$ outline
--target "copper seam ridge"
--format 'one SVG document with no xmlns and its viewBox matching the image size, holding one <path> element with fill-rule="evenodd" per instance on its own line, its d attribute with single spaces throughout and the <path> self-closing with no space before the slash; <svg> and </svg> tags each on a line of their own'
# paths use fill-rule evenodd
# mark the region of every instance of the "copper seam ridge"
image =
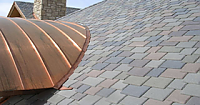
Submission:
<svg viewBox="0 0 200 105">
<path fill-rule="evenodd" d="M 86 28 L 78 24 L 76 24 L 72 22 L 61 21 L 61 22 L 68 23 L 68 24 L 74 25 L 79 27 L 83 29 L 85 29 Z M 60 20 L 59 20 L 60 21 Z"/>
<path fill-rule="evenodd" d="M 76 44 L 78 43 L 74 42 L 75 41 L 71 39 L 67 34 L 57 27 L 47 22 L 39 20 L 40 21 L 45 23 L 53 27 L 60 32 L 71 41 L 74 46 L 80 51 L 83 50 Z"/>
<path fill-rule="evenodd" d="M 85 26 L 86 34 L 86 39 L 84 44 L 83 49 L 79 55 L 77 60 L 76 61 L 73 65 L 73 66 L 70 70 L 67 75 L 63 76 L 63 78 L 53 87 L 56 89 L 60 89 L 62 85 L 65 81 L 67 81 L 68 78 L 73 74 L 75 69 L 77 68 L 79 63 L 80 63 L 82 58 L 83 58 L 85 52 L 86 52 L 88 45 L 90 41 L 91 36 L 90 33 L 89 29 L 86 27 Z"/>
<path fill-rule="evenodd" d="M 44 33 L 47 37 L 53 44 L 62 56 L 65 61 L 70 68 L 71 68 L 71 63 L 70 65 L 69 61 L 62 51 L 58 45 L 46 32 L 40 27 L 34 23 L 28 20 L 24 19 L 26 21 L 32 24 L 41 31 L 43 32 L 41 33 Z"/>
<path fill-rule="evenodd" d="M 84 38 L 85 38 L 87 37 L 75 29 L 69 26 L 58 21 L 46 20 L 49 21 L 61 24 L 71 29 L 80 35 Z"/>
<path fill-rule="evenodd" d="M 6 40 L 1 30 L 0 29 L 0 34 L 4 42 L 4 44 L 5 44 L 8 51 L 11 57 L 12 61 L 14 64 L 14 66 L 16 70 L 18 76 L 23 90 L 24 88 L 25 90 L 23 83 L 18 69 L 13 56 L 7 41 Z"/>
<path fill-rule="evenodd" d="M 33 42 L 29 37 L 19 25 L 12 20 L 8 18 L 5 19 L 8 19 L 10 21 L 20 29 L 20 30 L 25 36 L 28 40 L 29 42 L 32 46 L 37 55 L 41 62 L 45 70 L 45 71 L 47 74 L 50 80 L 52 85 L 54 85 L 54 84 L 50 75 L 46 67 L 46 66 L 43 61 L 40 54 L 39 53 L 36 47 L 33 43 Z"/>
</svg>

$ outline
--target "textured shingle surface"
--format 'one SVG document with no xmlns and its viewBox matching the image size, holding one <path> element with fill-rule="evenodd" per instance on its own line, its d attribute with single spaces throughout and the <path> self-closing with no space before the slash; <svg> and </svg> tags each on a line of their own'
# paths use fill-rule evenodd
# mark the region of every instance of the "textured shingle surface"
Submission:
<svg viewBox="0 0 200 105">
<path fill-rule="evenodd" d="M 29 2 L 15 1 L 17 5 L 20 9 L 27 19 L 29 19 L 34 18 L 33 13 L 33 6 L 34 4 Z M 69 14 L 78 10 L 81 10 L 78 8 L 66 7 L 66 14 Z"/>
<path fill-rule="evenodd" d="M 34 18 L 33 13 L 33 3 L 26 2 L 16 1 L 15 1 L 17 5 L 20 9 L 23 14 L 24 14 L 26 18 Z"/>
<path fill-rule="evenodd" d="M 52 104 L 61 101 L 60 104 L 64 102 L 72 104 L 82 104 L 87 105 L 96 103 L 98 105 L 124 104 L 127 105 L 134 103 L 141 105 L 200 105 L 199 77 L 200 63 L 200 49 L 198 45 L 200 41 L 200 28 L 196 28 L 200 23 L 200 13 L 199 15 L 200 4 L 200 0 L 106 0 L 102 2 L 71 14 L 60 19 L 63 20 L 79 23 L 88 26 L 91 32 L 91 37 L 90 46 L 87 51 L 81 65 L 75 70 L 76 73 L 65 84 L 65 86 L 74 86 L 78 87 L 70 91 L 71 95 L 65 95 L 65 93 L 57 92 L 53 91 L 47 94 L 33 95 L 27 99 L 24 95 L 20 96 L 16 96 L 7 101 L 7 103 L 15 104 L 24 102 L 29 103 L 35 103 Z M 90 88 L 84 88 L 82 93 L 77 93 L 86 85 L 90 86 Z M 98 71 L 99 75 L 91 76 L 93 71 Z M 62 95 L 61 99 L 54 98 L 58 95 Z M 121 62 L 129 57 L 130 61 Z M 109 83 L 110 80 L 110 84 L 106 87 L 105 83 Z"/>
</svg>

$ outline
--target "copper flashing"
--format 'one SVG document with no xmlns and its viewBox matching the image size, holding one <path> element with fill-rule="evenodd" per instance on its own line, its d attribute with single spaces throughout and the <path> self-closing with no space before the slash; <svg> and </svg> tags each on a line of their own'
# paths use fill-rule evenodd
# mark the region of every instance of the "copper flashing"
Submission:
<svg viewBox="0 0 200 105">
<path fill-rule="evenodd" d="M 54 88 L 59 89 L 62 85 L 69 77 L 73 72 L 80 62 L 86 50 L 89 43 L 90 37 L 90 33 L 87 27 L 81 28 L 77 24 L 73 23 L 74 27 L 66 25 L 62 22 L 56 21 L 57 22 L 51 21 L 33 20 L 28 20 L 20 18 L 10 18 L 0 17 L 0 53 L 0 76 L 0 96 L 9 96 L 13 95 L 30 93 L 30 91 L 33 91 L 50 88 Z"/>
</svg>

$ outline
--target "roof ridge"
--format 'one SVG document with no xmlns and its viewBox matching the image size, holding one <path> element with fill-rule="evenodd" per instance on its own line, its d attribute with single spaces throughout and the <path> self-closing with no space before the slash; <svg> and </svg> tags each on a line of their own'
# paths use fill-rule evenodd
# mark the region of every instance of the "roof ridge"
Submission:
<svg viewBox="0 0 200 105">
<path fill-rule="evenodd" d="M 96 3 L 90 6 L 86 7 L 83 9 L 78 10 L 69 14 L 57 19 L 58 20 L 59 20 L 66 17 L 66 16 L 70 16 L 78 12 L 80 12 L 86 9 L 90 8 L 94 6 L 102 3 L 107 1 L 108 0 L 103 0 L 103 1 Z"/>
<path fill-rule="evenodd" d="M 81 8 L 71 7 L 65 6 L 68 8 L 78 9 L 82 9 Z"/>
<path fill-rule="evenodd" d="M 13 1 L 16 2 L 27 3 L 32 3 L 33 5 L 33 2 L 29 2 L 21 1 Z"/>
</svg>

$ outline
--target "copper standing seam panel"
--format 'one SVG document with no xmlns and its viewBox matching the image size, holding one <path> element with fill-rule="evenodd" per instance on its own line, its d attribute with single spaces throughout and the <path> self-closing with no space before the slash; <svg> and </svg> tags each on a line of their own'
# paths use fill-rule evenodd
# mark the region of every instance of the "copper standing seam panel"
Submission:
<svg viewBox="0 0 200 105">
<path fill-rule="evenodd" d="M 73 22 L 61 21 L 59 22 L 63 22 L 73 26 L 76 26 L 83 29 L 83 30 L 87 30 L 86 29 L 85 27 L 78 24 L 73 23 Z"/>
<path fill-rule="evenodd" d="M 58 21 L 55 22 L 51 21 L 46 22 L 41 20 L 28 20 L 17 18 L 5 18 L 0 17 L 0 59 L 3 61 L 0 61 L 0 95 L 3 96 L 15 95 L 20 94 L 33 92 L 39 89 L 53 88 L 59 89 L 64 82 L 68 79 L 80 62 L 86 50 L 89 43 L 90 38 L 90 34 L 88 28 L 80 28 L 79 25 L 73 25 L 78 28 L 74 28 L 67 25 Z M 74 36 L 78 37 L 84 42 L 82 47 L 79 47 L 80 42 L 76 42 L 77 38 L 73 39 Z M 85 34 L 83 34 L 79 31 L 85 31 Z"/>
<path fill-rule="evenodd" d="M 73 40 L 74 40 L 74 42 L 78 44 L 78 45 L 82 50 L 85 40 L 85 38 L 84 38 L 80 35 L 74 31 L 69 28 L 64 26 L 64 25 L 54 22 L 50 21 L 45 21 L 57 27 L 64 32 Z"/>
<path fill-rule="evenodd" d="M 40 61 L 40 62 L 42 65 L 46 73 L 49 78 L 50 81 L 53 86 L 54 84 L 52 80 L 52 78 L 51 78 L 46 66 L 43 61 L 39 52 L 38 51 L 38 50 L 31 39 L 29 37 L 25 31 L 15 22 L 12 20 L 8 18 L 7 19 L 9 20 L 15 25 L 19 28 L 18 29 L 22 32 L 29 42 L 34 50 L 36 54 Z"/>
<path fill-rule="evenodd" d="M 78 66 L 78 65 L 81 61 L 83 57 L 85 52 L 86 52 L 88 45 L 90 41 L 90 36 L 91 38 L 90 33 L 90 32 L 88 28 L 86 27 L 85 26 L 86 35 L 85 44 L 84 42 L 84 47 L 82 49 L 81 53 L 80 53 L 78 58 L 73 66 L 70 70 L 70 72 L 61 79 L 54 87 L 54 88 L 59 89 L 60 87 L 60 85 L 61 87 L 63 83 L 72 75 L 74 71 Z"/>
<path fill-rule="evenodd" d="M 46 20 L 47 21 L 49 21 L 53 22 L 58 23 L 66 27 L 67 27 L 77 33 L 85 39 L 86 39 L 86 35 L 84 34 L 83 34 L 74 28 L 71 27 L 61 22 L 57 21 L 50 20 Z"/>
<path fill-rule="evenodd" d="M 41 56 L 47 67 L 48 72 L 49 72 L 52 79 L 54 83 L 55 83 L 60 80 L 60 76 L 61 78 L 64 72 L 65 74 L 70 68 L 63 58 L 60 53 L 53 44 L 44 33 L 35 26 L 27 21 L 26 20 L 18 19 L 11 19 L 13 20 L 27 33 L 32 40 L 36 46 L 41 55 Z"/>
<path fill-rule="evenodd" d="M 62 51 L 68 58 L 69 60 L 70 58 L 70 63 L 73 65 L 78 57 L 80 53 L 80 51 L 75 47 L 74 46 L 69 40 L 68 42 L 68 38 L 67 38 L 60 32 L 53 27 L 47 24 L 37 20 L 29 20 L 32 22 L 36 24 L 40 27 L 45 31 L 49 33 L 48 34 L 58 45 Z"/>
<path fill-rule="evenodd" d="M 51 77 L 50 76 L 50 75 L 45 64 L 44 63 L 38 50 L 33 42 L 27 34 L 17 23 L 10 19 L 7 20 L 9 20 L 15 25 L 19 28 L 19 29 L 24 35 L 26 37 L 33 48 L 39 59 L 42 65 L 43 66 L 46 73 L 47 74 L 52 85 L 54 85 L 54 84 Z"/>
<path fill-rule="evenodd" d="M 9 91 L 10 89 L 15 90 L 22 90 L 24 88 L 22 83 L 20 75 L 19 76 L 18 70 L 16 66 L 15 61 L 14 61 L 9 47 L 5 39 L 3 34 L 0 29 L 0 70 L 1 68 L 0 73 L 0 91 Z"/>
<path fill-rule="evenodd" d="M 25 89 L 35 89 L 47 87 L 52 87 L 52 84 L 48 76 L 45 71 L 45 69 L 43 66 L 43 65 L 38 57 L 38 56 L 34 50 L 33 46 L 31 44 L 22 31 L 14 24 L 9 20 L 8 19 L 0 18 L 1 23 L 0 26 L 0 27 L 4 27 L 1 29 L 5 35 L 5 37 L 7 40 L 11 50 L 13 52 L 13 56 L 17 66 L 23 82 Z M 34 76 L 38 76 L 37 78 Z M 1 26 L 2 25 L 4 26 Z"/>
<path fill-rule="evenodd" d="M 41 21 L 51 26 L 61 33 L 63 34 L 61 35 L 64 35 L 74 46 L 75 47 L 80 51 L 82 50 L 80 46 L 70 37 L 64 32 L 59 28 L 45 21 Z"/>
<path fill-rule="evenodd" d="M 77 30 L 83 34 L 86 35 L 86 30 L 85 32 L 86 29 L 82 26 L 78 25 L 74 23 L 63 21 L 57 21 L 60 22 L 73 28 Z"/>
<path fill-rule="evenodd" d="M 71 65 L 68 58 L 67 58 L 58 45 L 48 34 L 47 32 L 46 32 L 40 27 L 34 23 L 28 20 L 24 20 L 30 23 L 36 27 L 49 39 L 57 50 L 58 52 L 59 50 L 59 52 L 67 65 L 67 66 L 71 68 Z"/>
</svg>

